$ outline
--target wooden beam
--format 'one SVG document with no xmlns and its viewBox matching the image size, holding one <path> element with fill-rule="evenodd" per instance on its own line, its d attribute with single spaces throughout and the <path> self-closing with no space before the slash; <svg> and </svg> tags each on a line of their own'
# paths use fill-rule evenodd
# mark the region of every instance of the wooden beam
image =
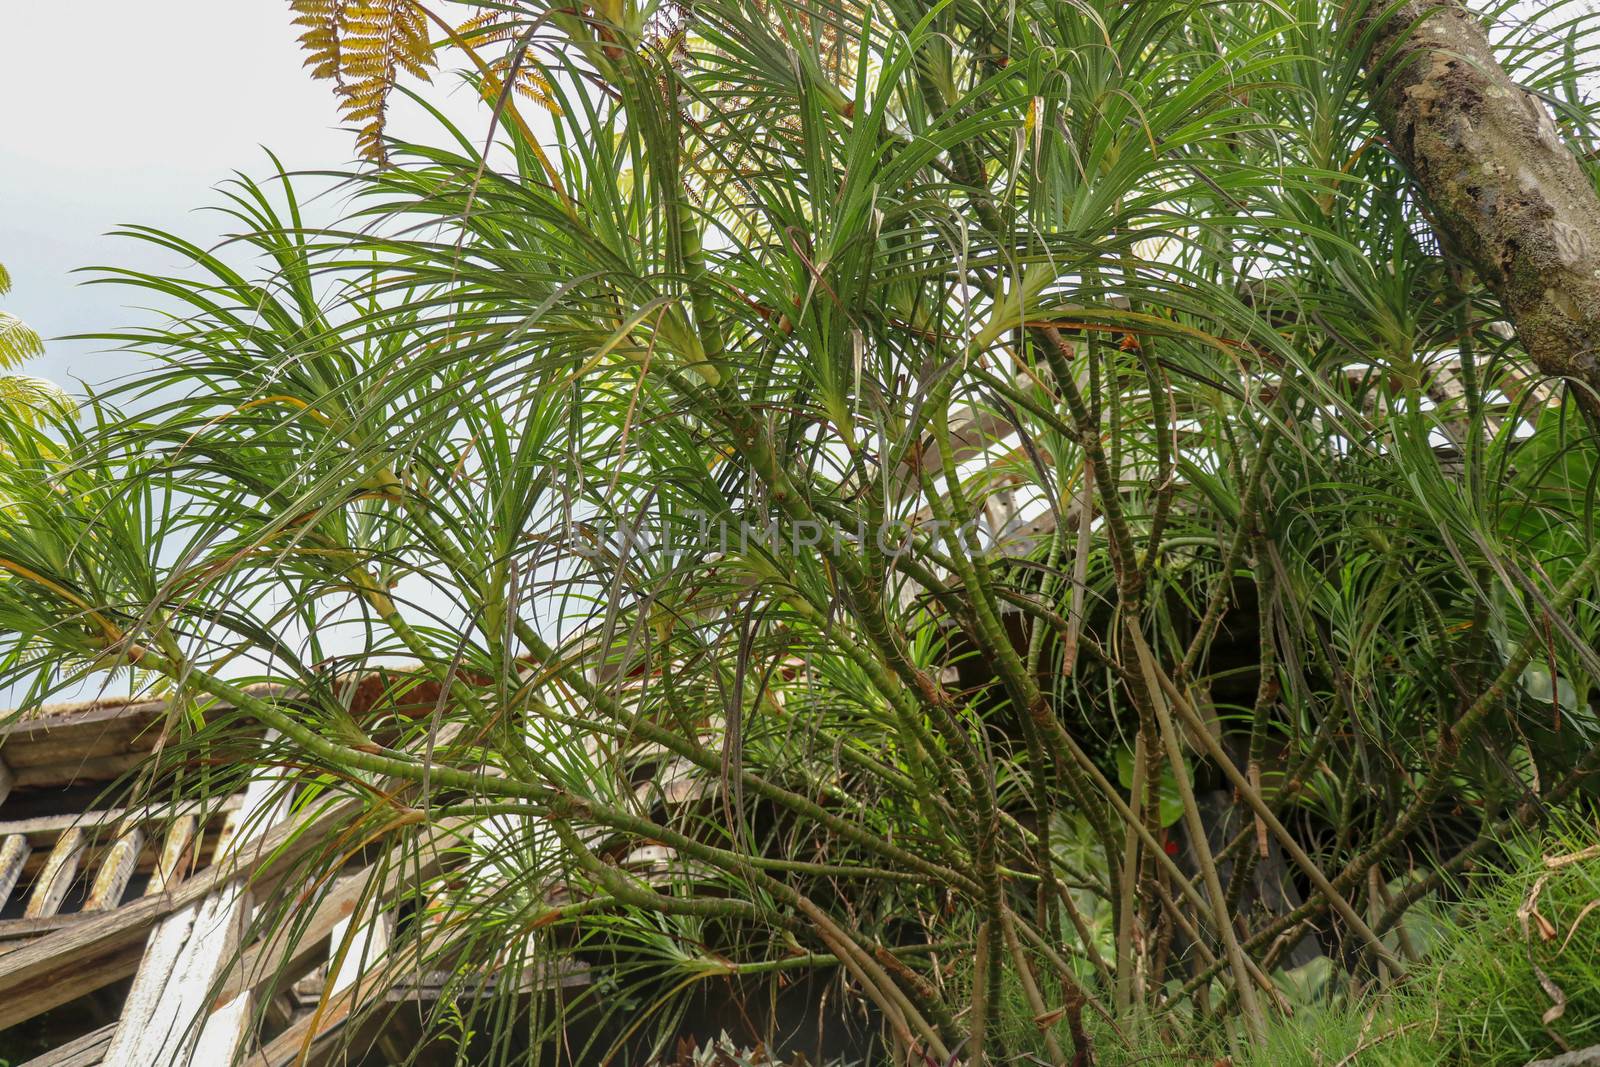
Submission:
<svg viewBox="0 0 1600 1067">
<path fill-rule="evenodd" d="M 81 783 L 112 782 L 129 772 L 149 764 L 151 757 L 150 751 L 141 750 L 109 755 L 83 758 L 33 766 L 19 766 L 14 769 L 16 788 L 45 789 L 58 788 Z"/>
<path fill-rule="evenodd" d="M 32 940 L 44 935 L 86 922 L 92 915 L 80 911 L 35 919 L 22 918 L 5 920 L 0 920 L 0 953 L 10 949 L 4 943 L 21 940 Z"/>
<path fill-rule="evenodd" d="M 244 1062 L 247 1067 L 286 1067 L 299 1061 L 305 1051 L 314 1049 L 317 1043 L 343 1027 L 357 1001 L 357 994 L 372 992 L 368 989 L 347 988 L 298 1020 L 264 1047 L 246 1058 Z"/>
<path fill-rule="evenodd" d="M 134 973 L 143 954 L 143 936 L 135 941 L 117 946 L 93 957 L 56 965 L 39 971 L 38 984 L 27 988 L 9 1001 L 0 1001 L 0 1031 L 47 1009 L 39 1004 L 55 1007 L 68 1003 Z M 0 957 L 0 965 L 26 953 L 33 945 L 29 943 Z M 75 933 L 83 927 L 79 924 L 40 939 L 40 941 Z"/>
<path fill-rule="evenodd" d="M 119 837 L 105 855 L 83 908 L 86 912 L 106 911 L 119 906 L 144 845 L 144 832 L 137 827 L 132 827 Z"/>
<path fill-rule="evenodd" d="M 233 1063 L 245 1040 L 254 1018 L 254 997 L 247 993 L 237 996 L 212 1012 L 207 1016 L 189 1060 L 200 1067 Z"/>
<path fill-rule="evenodd" d="M 167 710 L 166 700 L 147 700 L 130 702 L 126 700 L 105 700 L 47 706 L 22 718 L 13 719 L 0 726 L 0 737 L 9 740 L 16 737 L 45 736 L 64 729 L 114 722 L 143 714 L 157 715 Z"/>
<path fill-rule="evenodd" d="M 8 834 L 0 842 L 0 907 L 4 907 L 22 874 L 23 868 L 32 850 L 26 835 Z"/>
<path fill-rule="evenodd" d="M 719 783 L 709 779 L 697 765 L 680 757 L 675 757 L 661 765 L 655 774 L 635 788 L 635 797 L 647 809 L 658 801 L 671 809 L 704 799 L 718 789 Z"/>
<path fill-rule="evenodd" d="M 169 826 L 156 867 L 145 888 L 145 895 L 159 894 L 166 891 L 183 879 L 198 858 L 198 819 L 192 815 L 179 815 Z"/>
<path fill-rule="evenodd" d="M 31 1060 L 25 1062 L 21 1067 L 95 1067 L 103 1062 L 105 1053 L 115 1028 L 114 1022 Z"/>
<path fill-rule="evenodd" d="M 163 920 L 152 934 L 105 1059 L 119 1067 L 176 1067 L 213 1062 L 231 1063 L 252 1005 L 247 991 L 217 1010 L 215 1021 L 207 1007 L 238 945 L 250 912 L 250 900 L 242 879 L 235 878 Z M 275 768 L 271 775 L 251 779 L 240 807 L 228 815 L 216 866 L 228 868 L 235 848 L 263 835 L 284 813 L 287 799 Z"/>
<path fill-rule="evenodd" d="M 0 822 L 0 835 L 24 834 L 35 847 L 52 842 L 61 834 L 72 828 L 88 830 L 121 825 L 144 825 L 177 816 L 205 814 L 209 819 L 238 810 L 241 800 L 236 796 L 227 798 L 221 803 L 206 807 L 197 802 L 187 802 L 177 806 L 156 804 L 126 809 L 122 808 L 97 809 L 85 812 L 68 813 Z"/>
<path fill-rule="evenodd" d="M 326 953 L 329 936 L 352 915 L 364 891 L 378 899 L 387 899 L 397 885 L 430 878 L 440 870 L 440 844 L 457 833 L 461 822 L 454 819 L 434 826 L 420 841 L 397 846 L 390 851 L 381 884 L 368 889 L 379 868 L 372 867 L 338 880 L 317 902 L 310 918 L 302 926 L 281 928 L 246 948 L 236 965 L 231 968 L 217 1000 L 218 1005 L 246 989 L 259 992 L 265 984 L 302 975 L 314 959 Z"/>
<path fill-rule="evenodd" d="M 24 919 L 46 918 L 57 913 L 76 876 L 87 843 L 85 831 L 77 826 L 63 832 L 55 844 L 43 870 L 35 882 L 24 913 Z"/>
<path fill-rule="evenodd" d="M 203 1021 L 206 1002 L 220 957 L 235 950 L 238 941 L 243 888 L 233 885 L 193 902 L 162 921 L 150 937 L 106 1058 L 120 1067 L 176 1067 L 190 1063 L 188 1053 L 199 1036 L 196 1021 Z"/>
<path fill-rule="evenodd" d="M 209 867 L 164 893 L 145 897 L 39 938 L 0 956 L 0 1031 L 82 995 L 135 973 L 142 947 L 156 923 L 234 879 L 246 876 L 259 891 L 269 891 L 334 828 L 342 825 L 362 809 L 363 801 L 344 800 L 301 816 L 243 848 L 233 863 Z"/>
<path fill-rule="evenodd" d="M 1002 415 L 992 412 L 962 408 L 949 414 L 950 436 L 954 462 L 957 466 L 976 456 L 1005 437 L 1013 428 Z M 915 465 L 919 460 L 923 472 L 932 473 L 941 471 L 943 460 L 939 448 L 931 436 L 923 442 L 920 455 L 914 448 L 906 457 L 907 465 Z"/>
<path fill-rule="evenodd" d="M 347 1025 L 352 1015 L 380 1001 L 435 999 L 452 986 L 453 972 L 424 969 L 422 955 L 424 951 L 415 939 L 407 938 L 399 942 L 379 966 L 362 975 L 361 983 L 330 990 L 315 1010 L 304 1014 L 265 1046 L 242 1060 L 246 1067 L 285 1067 L 302 1062 L 308 1051 L 313 1059 L 319 1046 L 323 1047 Z M 593 979 L 589 966 L 581 961 L 563 959 L 520 969 L 516 988 L 519 993 L 546 992 L 588 985 Z M 497 988 L 501 974 L 485 975 L 476 989 L 487 995 Z"/>
<path fill-rule="evenodd" d="M 318 904 L 303 928 L 283 930 L 246 948 L 236 966 L 232 967 L 217 1000 L 220 1005 L 245 990 L 259 990 L 264 985 L 282 978 L 298 977 L 311 966 L 312 961 L 325 953 L 328 936 L 339 923 L 353 912 L 362 888 L 357 877 L 341 880 Z"/>
<path fill-rule="evenodd" d="M 343 1029 L 354 1013 L 378 1001 L 433 999 L 449 986 L 452 976 L 449 972 L 419 970 L 414 948 L 409 941 L 401 958 L 392 958 L 360 985 L 330 992 L 318 1009 L 303 1016 L 265 1046 L 244 1059 L 245 1067 L 287 1067 L 300 1062 L 307 1052 L 312 1053 Z M 588 966 L 580 961 L 560 960 L 554 967 L 524 968 L 519 975 L 518 991 L 523 993 L 580 987 L 593 980 Z M 481 989 L 486 993 L 494 988 L 498 976 L 487 977 Z"/>
<path fill-rule="evenodd" d="M 328 989 L 335 994 L 354 985 L 387 953 L 393 932 L 394 916 L 392 912 L 382 911 L 362 918 L 352 914 L 341 918 L 334 926 L 329 936 L 329 964 Z M 356 874 L 355 878 L 364 884 L 367 878 Z"/>
<path fill-rule="evenodd" d="M 251 781 L 240 801 L 229 808 L 223 822 L 214 853 L 219 858 L 230 856 L 238 845 L 258 837 L 270 824 L 280 818 L 287 799 L 275 797 L 281 786 L 275 779 L 257 779 Z"/>
<path fill-rule="evenodd" d="M 284 1067 L 305 1061 L 310 1053 L 345 1026 L 353 1012 L 387 999 L 398 983 L 418 977 L 422 950 L 414 939 L 407 938 L 361 981 L 336 991 L 330 989 L 315 1010 L 307 1013 L 274 1039 L 241 1061 L 248 1067 Z"/>
<path fill-rule="evenodd" d="M 458 998 L 465 997 L 490 996 L 502 991 L 504 970 L 476 978 L 476 982 L 462 983 L 459 972 L 437 969 L 425 971 L 411 971 L 396 981 L 385 996 L 388 1001 L 435 1000 L 447 994 Z M 580 988 L 593 983 L 594 976 L 590 965 L 581 960 L 560 957 L 554 960 L 543 959 L 521 967 L 516 975 L 515 992 L 523 994 Z"/>
</svg>

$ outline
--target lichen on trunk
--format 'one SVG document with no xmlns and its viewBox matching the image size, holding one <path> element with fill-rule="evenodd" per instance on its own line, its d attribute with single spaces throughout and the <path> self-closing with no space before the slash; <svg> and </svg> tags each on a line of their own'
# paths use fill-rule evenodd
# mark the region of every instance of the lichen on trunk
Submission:
<svg viewBox="0 0 1600 1067">
<path fill-rule="evenodd" d="M 1499 298 L 1530 357 L 1543 373 L 1568 379 L 1581 404 L 1600 417 L 1600 200 L 1592 180 L 1561 138 L 1546 104 L 1516 83 L 1496 59 L 1482 23 L 1457 0 L 1404 0 L 1374 7 L 1367 60 L 1376 108 L 1392 148 L 1424 197 L 1446 248 L 1465 259 Z"/>
</svg>

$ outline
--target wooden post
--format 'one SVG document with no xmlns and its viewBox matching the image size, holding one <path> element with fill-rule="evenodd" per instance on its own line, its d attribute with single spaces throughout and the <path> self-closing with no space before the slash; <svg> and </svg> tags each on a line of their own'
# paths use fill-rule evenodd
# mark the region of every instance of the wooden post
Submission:
<svg viewBox="0 0 1600 1067">
<path fill-rule="evenodd" d="M 193 847 L 197 845 L 198 821 L 195 815 L 183 815 L 173 820 L 167 832 L 155 870 L 145 888 L 146 896 L 166 891 L 184 878 L 190 868 Z"/>
<path fill-rule="evenodd" d="M 135 868 L 144 844 L 144 832 L 135 825 L 125 831 L 108 850 L 94 881 L 83 910 L 87 912 L 111 910 L 120 904 Z"/>
<path fill-rule="evenodd" d="M 43 869 L 34 885 L 24 914 L 25 918 L 46 918 L 56 915 L 76 876 L 86 845 L 86 835 L 81 827 L 74 826 L 64 831 L 58 839 Z"/>
<path fill-rule="evenodd" d="M 394 923 L 393 913 L 383 912 L 362 918 L 357 911 L 339 920 L 330 933 L 329 944 L 330 963 L 325 995 L 331 997 L 356 983 L 363 973 L 369 971 L 388 950 Z M 365 872 L 350 877 L 356 880 L 368 880 L 369 874 Z"/>
<path fill-rule="evenodd" d="M 204 1067 L 233 1060 L 251 1016 L 253 999 L 247 990 L 209 1012 L 210 1003 L 238 946 L 250 913 L 250 901 L 241 881 L 235 880 L 167 917 L 153 931 L 104 1062 L 119 1067 Z M 234 849 L 260 835 L 284 813 L 281 784 L 276 778 L 262 777 L 251 780 L 242 803 L 229 819 L 215 864 L 229 863 Z"/>
<path fill-rule="evenodd" d="M 26 836 L 19 834 L 9 834 L 0 841 L 0 908 L 5 905 L 20 878 L 23 867 L 32 851 Z"/>
</svg>

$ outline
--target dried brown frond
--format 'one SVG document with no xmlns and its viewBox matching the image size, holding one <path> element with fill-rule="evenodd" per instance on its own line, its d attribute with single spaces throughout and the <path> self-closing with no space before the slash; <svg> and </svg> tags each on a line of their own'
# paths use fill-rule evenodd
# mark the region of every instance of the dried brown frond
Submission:
<svg viewBox="0 0 1600 1067">
<path fill-rule="evenodd" d="M 384 138 L 388 97 L 401 71 L 428 82 L 436 61 L 422 8 L 412 0 L 290 0 L 295 24 L 303 28 L 299 41 L 308 53 L 306 63 L 315 78 L 334 81 L 342 115 L 357 126 L 358 154 L 377 163 L 385 160 Z"/>
<path fill-rule="evenodd" d="M 484 11 L 466 20 L 457 26 L 457 32 L 470 43 L 502 43 L 510 40 L 515 34 L 516 26 L 511 22 L 506 20 L 502 11 Z"/>
<path fill-rule="evenodd" d="M 543 73 L 528 63 L 525 53 L 518 47 L 488 62 L 488 73 L 493 77 L 483 79 L 480 86 L 481 95 L 490 104 L 496 104 L 506 82 L 511 80 L 513 92 L 558 116 L 562 112 L 552 93 L 550 83 Z M 457 27 L 457 34 L 470 45 L 501 44 L 516 40 L 526 23 L 511 19 L 502 11 L 484 11 L 466 20 Z"/>
<path fill-rule="evenodd" d="M 561 108 L 554 98 L 549 81 L 538 69 L 527 65 L 525 58 L 523 63 L 517 65 L 513 87 L 516 94 L 535 103 L 555 115 L 561 114 Z M 481 83 L 481 92 L 485 100 L 495 105 L 513 66 L 512 56 L 505 56 L 490 62 L 489 67 L 494 80 L 484 79 Z"/>
</svg>

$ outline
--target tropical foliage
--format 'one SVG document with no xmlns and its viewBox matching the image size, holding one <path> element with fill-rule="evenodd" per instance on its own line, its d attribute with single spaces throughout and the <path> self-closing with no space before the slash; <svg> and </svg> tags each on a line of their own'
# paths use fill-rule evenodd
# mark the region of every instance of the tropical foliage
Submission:
<svg viewBox="0 0 1600 1067">
<path fill-rule="evenodd" d="M 13 368 L 30 358 L 42 353 L 43 345 L 38 335 L 19 319 L 8 313 L 0 312 L 0 366 Z M 12 284 L 9 272 L 0 263 L 0 295 L 9 292 Z"/>
<path fill-rule="evenodd" d="M 1240 1047 L 1287 1014 L 1297 960 L 1319 956 L 1342 994 L 1413 970 L 1407 912 L 1556 808 L 1589 811 L 1600 750 L 1595 430 L 1530 366 L 1492 296 L 1439 245 L 1366 101 L 1366 12 L 1331 0 L 1268 3 L 711 0 L 675 5 L 487 3 L 466 27 L 396 3 L 296 3 L 318 75 L 334 79 L 373 165 L 348 173 L 349 216 L 330 228 L 304 224 L 290 175 L 229 187 L 239 237 L 228 250 L 131 230 L 194 261 L 183 275 L 110 274 L 171 302 L 170 321 L 105 335 L 157 361 L 72 423 L 9 427 L 0 465 L 0 637 L 10 677 L 33 680 L 32 701 L 107 669 L 173 694 L 176 713 L 147 791 L 222 792 L 267 766 L 308 810 L 347 797 L 347 828 L 310 863 L 334 864 L 353 847 L 393 857 L 412 910 L 392 967 L 431 961 L 473 996 L 432 1019 L 514 1061 L 559 1027 L 588 1026 L 559 1053 L 590 1064 L 618 1041 L 670 1037 L 694 996 L 763 998 L 806 975 L 837 986 L 829 1005 L 862 1005 L 894 1062 L 1081 1062 L 1144 1033 L 1169 1050 Z M 1544 98 L 1595 176 L 1596 105 L 1583 93 L 1595 24 L 1559 6 L 1534 25 L 1494 11 L 1503 62 Z M 430 33 L 457 50 L 497 116 L 491 145 L 448 127 L 426 143 L 386 143 L 380 119 L 398 70 L 427 73 Z M 512 1013 L 486 976 L 570 962 L 598 976 L 584 993 Z M 304 896 L 258 918 L 293 932 Z M 445 844 L 447 859 L 424 870 L 420 841 Z M 266 732 L 252 761 L 219 759 Z"/>
<path fill-rule="evenodd" d="M 35 421 L 43 409 L 57 409 L 61 413 L 70 412 L 71 406 L 64 394 L 50 382 L 30 376 L 14 374 L 0 374 L 0 419 Z M 0 310 L 0 370 L 14 370 L 32 358 L 44 354 L 44 345 L 38 334 L 17 316 Z M 0 296 L 9 293 L 12 284 L 9 271 L 0 263 Z"/>
</svg>

